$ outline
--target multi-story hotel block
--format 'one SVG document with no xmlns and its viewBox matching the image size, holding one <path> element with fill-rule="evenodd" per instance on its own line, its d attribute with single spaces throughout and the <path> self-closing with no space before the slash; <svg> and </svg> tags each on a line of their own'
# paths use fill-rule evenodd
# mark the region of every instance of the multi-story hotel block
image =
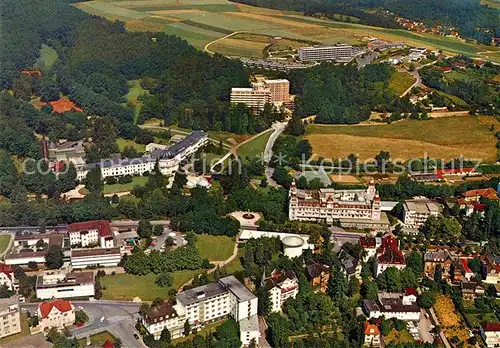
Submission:
<svg viewBox="0 0 500 348">
<path fill-rule="evenodd" d="M 230 102 L 236 104 L 240 103 L 256 109 L 262 110 L 267 103 L 280 104 L 290 102 L 290 97 L 289 90 L 290 84 L 288 80 L 284 79 L 277 79 L 273 80 L 264 80 L 261 82 L 252 83 L 252 88 L 232 88 L 231 91 Z"/>
<path fill-rule="evenodd" d="M 71 246 L 87 247 L 92 246 L 99 246 L 102 248 L 112 248 L 114 245 L 114 241 L 109 222 L 105 220 L 96 220 L 94 221 L 90 221 L 70 224 L 68 227 L 68 232 Z"/>
<path fill-rule="evenodd" d="M 67 273 L 61 270 L 50 270 L 37 277 L 36 284 L 35 286 L 37 298 L 42 299 L 53 299 L 80 297 L 94 297 L 95 293 L 94 280 L 94 275 L 92 271 L 88 272 L 83 272 Z"/>
<path fill-rule="evenodd" d="M 0 338 L 8 336 L 21 332 L 20 310 L 19 305 L 19 300 L 18 296 L 14 296 L 4 299 L 0 299 Z"/>
<path fill-rule="evenodd" d="M 200 148 L 208 143 L 208 134 L 200 130 L 190 133 L 185 138 L 173 145 L 165 149 L 159 149 L 151 152 L 147 155 L 142 157 L 130 159 L 123 159 L 119 158 L 102 161 L 98 163 L 91 163 L 77 169 L 77 179 L 81 180 L 85 179 L 89 171 L 97 166 L 101 167 L 101 174 L 103 179 L 107 177 L 117 177 L 127 175 L 141 175 L 146 172 L 150 172 L 154 170 L 157 159 L 161 173 L 165 175 L 172 175 L 179 168 L 179 164 L 185 159 L 200 149 Z"/>
<path fill-rule="evenodd" d="M 312 221 L 326 221 L 327 224 L 331 224 L 338 219 L 341 223 L 354 224 L 367 224 L 380 222 L 381 218 L 381 208 L 380 199 L 374 185 L 370 184 L 366 190 L 340 190 L 329 188 L 325 188 L 317 190 L 298 190 L 296 187 L 294 180 L 290 186 L 289 215 L 289 220 Z"/>
<path fill-rule="evenodd" d="M 440 209 L 439 205 L 434 202 L 426 200 L 410 200 L 405 202 L 403 206 L 404 212 L 404 227 L 411 229 L 417 229 L 424 225 L 429 216 L 435 216 L 437 217 L 440 213 Z"/>
<path fill-rule="evenodd" d="M 184 323 L 188 321 L 192 329 L 197 329 L 211 322 L 230 316 L 240 324 L 240 338 L 243 345 L 248 345 L 253 340 L 258 341 L 260 334 L 257 315 L 258 298 L 233 276 L 221 278 L 218 282 L 205 285 L 179 293 L 176 297 L 176 304 L 163 304 L 158 309 L 150 310 L 142 314 L 142 322 L 147 331 L 158 339 L 165 327 L 170 331 L 173 338 L 182 336 L 184 332 Z"/>
<path fill-rule="evenodd" d="M 122 256 L 119 246 L 114 248 L 105 248 L 87 249 L 71 250 L 71 264 L 74 269 L 79 269 L 98 266 L 103 267 L 116 267 L 120 263 Z"/>
<path fill-rule="evenodd" d="M 275 312 L 280 312 L 283 304 L 288 298 L 294 298 L 297 296 L 299 289 L 298 279 L 293 271 L 273 270 L 270 276 L 262 278 L 262 285 L 268 290 L 271 305 L 270 307 L 270 311 Z"/>
<path fill-rule="evenodd" d="M 328 60 L 345 62 L 349 62 L 354 56 L 353 47 L 349 45 L 334 45 L 332 46 L 319 46 L 303 47 L 299 48 L 299 59 L 302 61 L 321 61 Z"/>
</svg>

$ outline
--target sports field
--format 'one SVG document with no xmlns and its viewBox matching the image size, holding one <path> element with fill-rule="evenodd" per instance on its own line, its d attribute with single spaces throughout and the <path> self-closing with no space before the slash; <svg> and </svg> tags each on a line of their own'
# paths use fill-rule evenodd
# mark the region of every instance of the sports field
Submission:
<svg viewBox="0 0 500 348">
<path fill-rule="evenodd" d="M 486 162 L 494 162 L 496 158 L 496 139 L 493 132 L 489 130 L 488 122 L 484 122 L 482 118 L 464 116 L 466 117 L 446 117 L 433 119 L 425 121 L 403 120 L 392 124 L 370 125 L 308 125 L 305 138 L 312 144 L 314 157 L 334 158 L 344 158 L 353 153 L 358 155 L 361 160 L 373 158 L 381 151 L 388 151 L 393 159 L 423 158 L 426 154 L 431 157 L 448 160 L 463 156 L 467 158 L 481 159 Z M 487 117 L 488 121 L 496 123 L 497 127 L 500 125 L 493 117 Z"/>
<path fill-rule="evenodd" d="M 226 0 L 113 0 L 95 0 L 74 4 L 79 8 L 92 14 L 103 16 L 111 20 L 123 20 L 129 30 L 148 31 L 161 31 L 182 37 L 198 48 L 204 48 L 206 44 L 222 38 L 233 32 L 241 32 L 295 40 L 309 41 L 316 43 L 334 43 L 338 42 L 356 44 L 366 42 L 370 36 L 391 41 L 406 41 L 409 45 L 440 49 L 447 53 L 489 57 L 489 59 L 500 61 L 500 48 L 463 42 L 453 38 L 443 37 L 425 33 L 417 33 L 401 30 L 378 28 L 352 23 L 346 23 L 304 16 L 300 13 L 258 8 L 230 2 Z M 235 56 L 257 56 L 265 44 L 255 40 L 236 39 L 231 37 L 219 41 L 211 47 L 212 51 Z"/>
</svg>

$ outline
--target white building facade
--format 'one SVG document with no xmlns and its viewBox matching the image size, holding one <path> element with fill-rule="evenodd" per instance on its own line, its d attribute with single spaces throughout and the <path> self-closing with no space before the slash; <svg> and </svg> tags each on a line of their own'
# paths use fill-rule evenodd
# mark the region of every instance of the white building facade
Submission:
<svg viewBox="0 0 500 348">
<path fill-rule="evenodd" d="M 299 289 L 299 285 L 297 277 L 293 271 L 274 270 L 269 277 L 264 277 L 262 281 L 269 294 L 269 297 L 271 305 L 270 312 L 281 312 L 283 304 L 287 299 L 296 297 L 298 293 Z"/>
<path fill-rule="evenodd" d="M 53 299 L 80 297 L 86 297 L 93 298 L 95 294 L 94 277 L 93 272 L 89 272 L 67 273 L 61 270 L 57 270 L 53 271 L 45 271 L 43 275 L 37 277 L 36 285 L 35 286 L 37 298 L 42 299 Z"/>
<path fill-rule="evenodd" d="M 0 299 L 0 338 L 6 337 L 21 332 L 20 310 L 19 305 L 19 300 L 18 296 L 14 296 L 4 299 Z"/>
<path fill-rule="evenodd" d="M 303 47 L 299 48 L 299 59 L 302 61 L 321 61 L 325 60 L 342 61 L 350 61 L 354 56 L 353 47 L 349 45 L 335 45 L 333 46 L 319 46 Z"/>
<path fill-rule="evenodd" d="M 74 269 L 82 269 L 90 266 L 111 267 L 116 267 L 120 263 L 122 256 L 120 248 L 116 247 L 117 248 L 107 248 L 87 249 L 71 250 L 71 264 Z"/>
<path fill-rule="evenodd" d="M 417 229 L 424 225 L 427 220 L 430 216 L 439 216 L 440 212 L 440 208 L 435 202 L 423 200 L 410 200 L 412 201 L 407 201 L 403 204 L 404 214 L 404 227 L 411 229 Z"/>
<path fill-rule="evenodd" d="M 38 307 L 38 313 L 39 321 L 40 325 L 44 331 L 51 329 L 51 328 L 64 329 L 64 327 L 69 327 L 73 325 L 75 321 L 75 312 L 74 307 L 70 301 L 63 300 L 59 299 L 59 300 L 44 302 L 40 303 Z"/>
</svg>

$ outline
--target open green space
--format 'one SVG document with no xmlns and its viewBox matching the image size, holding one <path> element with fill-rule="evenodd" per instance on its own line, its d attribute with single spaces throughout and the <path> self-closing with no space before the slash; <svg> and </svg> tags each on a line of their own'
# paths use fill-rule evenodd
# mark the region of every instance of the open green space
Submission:
<svg viewBox="0 0 500 348">
<path fill-rule="evenodd" d="M 132 80 L 128 82 L 129 87 L 129 91 L 125 96 L 127 100 L 127 104 L 132 107 L 133 107 L 134 111 L 133 117 L 134 119 L 134 123 L 136 123 L 143 103 L 137 99 L 144 94 L 149 94 L 149 91 L 145 89 L 141 86 L 141 80 Z"/>
<path fill-rule="evenodd" d="M 482 312 L 480 313 L 464 313 L 464 315 L 471 328 L 478 326 L 482 325 L 481 324 L 486 322 L 491 323 L 498 323 L 499 321 L 494 312 Z"/>
<path fill-rule="evenodd" d="M 107 331 L 104 331 L 90 336 L 90 342 L 92 346 L 95 346 L 102 347 L 106 341 L 113 343 L 115 342 L 115 338 L 112 334 Z M 83 338 L 78 340 L 79 346 L 82 348 L 87 346 L 87 338 Z"/>
<path fill-rule="evenodd" d="M 137 0 L 133 1 L 115 1 L 107 2 L 97 1 L 79 2 L 76 6 L 92 14 L 104 16 L 112 20 L 121 19 L 130 30 L 163 31 L 169 34 L 181 36 L 197 48 L 203 48 L 206 44 L 234 31 L 283 37 L 288 39 L 303 40 L 320 43 L 342 42 L 355 44 L 363 42 L 363 37 L 376 37 L 391 41 L 404 41 L 413 46 L 423 46 L 435 49 L 439 48 L 448 53 L 475 55 L 483 51 L 491 60 L 500 61 L 500 52 L 498 48 L 426 33 L 416 33 L 401 29 L 389 29 L 372 27 L 355 23 L 357 18 L 351 18 L 351 23 L 341 22 L 324 18 L 308 17 L 296 12 L 286 12 L 237 4 L 224 0 L 182 0 L 179 4 L 174 0 L 161 1 L 155 0 Z M 214 51 L 229 55 L 258 55 L 262 44 L 261 42 L 238 40 L 239 41 L 224 40 L 216 45 Z"/>
<path fill-rule="evenodd" d="M 389 343 L 396 344 L 400 344 L 405 343 L 414 342 L 414 340 L 412 336 L 409 332 L 409 331 L 405 329 L 401 331 L 397 331 L 396 329 L 392 329 L 390 333 L 386 336 L 385 335 L 384 340 L 388 345 Z"/>
<path fill-rule="evenodd" d="M 140 276 L 129 274 L 124 274 L 108 275 L 102 278 L 101 279 L 101 284 L 106 288 L 103 292 L 103 299 L 108 300 L 123 300 L 127 301 L 131 300 L 135 297 L 139 297 L 144 301 L 152 301 L 157 298 L 168 298 L 168 291 L 172 288 L 177 289 L 190 279 L 197 275 L 201 274 L 203 270 L 185 270 L 183 271 L 177 271 L 172 273 L 173 277 L 173 284 L 171 288 L 158 287 L 155 283 L 156 275 L 152 273 L 144 276 Z"/>
<path fill-rule="evenodd" d="M 206 234 L 202 234 L 197 236 L 196 246 L 200 254 L 201 258 L 210 260 L 211 261 L 222 261 L 228 259 L 232 255 L 234 248 L 235 242 L 232 238 L 225 236 L 215 236 Z"/>
<path fill-rule="evenodd" d="M 148 177 L 146 176 L 135 176 L 137 177 L 133 177 L 133 181 L 131 183 L 121 184 L 104 185 L 104 191 L 103 189 L 104 194 L 110 194 L 115 193 L 126 192 L 130 191 L 136 186 L 145 186 L 148 181 Z M 87 191 L 84 187 L 80 192 L 83 194 L 88 194 L 88 189 Z"/>
<path fill-rule="evenodd" d="M 262 157 L 265 149 L 266 144 L 269 138 L 273 132 L 273 130 L 269 130 L 264 133 L 258 136 L 244 144 L 238 147 L 237 154 L 243 158 L 247 157 L 252 158 L 259 156 Z"/>
<path fill-rule="evenodd" d="M 447 160 L 457 158 L 462 155 L 467 158 L 480 158 L 487 162 L 496 161 L 496 139 L 487 125 L 482 123 L 479 117 L 461 116 L 463 117 L 445 117 L 421 121 L 407 119 L 390 124 L 374 125 L 307 125 L 305 138 L 309 140 L 313 148 L 313 153 L 316 157 L 320 156 L 326 158 L 344 158 L 352 153 L 356 154 L 362 159 L 372 158 L 381 151 L 389 151 L 393 159 L 421 158 L 427 155 L 431 157 Z"/>
<path fill-rule="evenodd" d="M 1 254 L 5 251 L 8 246 L 11 239 L 12 238 L 10 234 L 3 234 L 5 235 L 0 235 L 0 254 Z"/>
<path fill-rule="evenodd" d="M 215 332 L 215 329 L 219 326 L 223 324 L 226 320 L 224 320 L 226 319 L 211 323 L 205 326 L 194 335 L 191 335 L 183 337 L 178 338 L 172 341 L 173 344 L 177 344 L 183 342 L 193 339 L 193 337 L 196 336 L 206 337 L 207 334 L 211 332 Z"/>
<path fill-rule="evenodd" d="M 406 72 L 398 71 L 393 72 L 393 73 L 389 82 L 389 88 L 393 90 L 397 95 L 401 95 L 403 93 L 409 88 L 410 88 L 415 81 L 415 78 L 410 74 Z"/>
<path fill-rule="evenodd" d="M 447 93 L 442 91 L 436 90 L 437 93 L 449 99 L 456 105 L 462 107 L 467 107 L 468 105 L 465 101 L 458 97 Z"/>
<path fill-rule="evenodd" d="M 116 139 L 116 142 L 118 146 L 120 151 L 124 151 L 122 150 L 126 147 L 131 147 L 135 148 L 138 152 L 144 152 L 145 150 L 145 145 L 136 143 L 135 141 L 126 139 L 120 137 Z"/>
<path fill-rule="evenodd" d="M 43 71 L 45 71 L 49 69 L 56 63 L 59 58 L 58 53 L 52 48 L 44 44 L 42 44 L 42 46 L 40 50 L 40 56 L 37 60 L 34 65 L 34 68 Z"/>
<path fill-rule="evenodd" d="M 244 254 L 244 250 L 240 248 L 238 251 L 237 256 L 230 262 L 226 265 L 224 267 L 228 275 L 229 274 L 233 274 L 237 272 L 241 272 L 244 270 L 242 265 L 241 262 L 241 258 Z"/>
</svg>

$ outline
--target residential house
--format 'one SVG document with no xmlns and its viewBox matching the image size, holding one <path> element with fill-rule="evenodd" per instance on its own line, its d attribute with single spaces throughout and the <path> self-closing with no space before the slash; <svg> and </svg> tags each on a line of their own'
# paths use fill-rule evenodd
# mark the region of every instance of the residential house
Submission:
<svg viewBox="0 0 500 348">
<path fill-rule="evenodd" d="M 399 242 L 392 235 L 388 235 L 382 239 L 381 247 L 377 250 L 377 256 L 375 261 L 376 277 L 390 267 L 394 267 L 398 269 L 403 269 L 406 267 L 405 258 L 403 254 L 399 249 Z"/>
<path fill-rule="evenodd" d="M 442 279 L 448 280 L 450 277 L 450 272 L 451 266 L 453 262 L 451 256 L 447 250 L 439 250 L 437 251 L 428 251 L 424 253 L 424 271 L 429 278 L 434 279 L 436 269 L 440 269 L 442 273 Z"/>
<path fill-rule="evenodd" d="M 490 348 L 499 347 L 500 345 L 500 323 L 486 323 L 482 324 L 480 329 L 481 335 L 486 344 L 487 347 Z"/>
<path fill-rule="evenodd" d="M 364 345 L 374 347 L 379 347 L 381 343 L 380 340 L 380 331 L 376 325 L 366 322 L 364 326 Z"/>
<path fill-rule="evenodd" d="M 74 324 L 75 318 L 75 311 L 71 301 L 59 299 L 45 302 L 41 302 L 38 307 L 38 314 L 39 322 L 43 331 L 48 330 L 52 328 L 63 329 L 70 326 Z"/>
<path fill-rule="evenodd" d="M 70 239 L 70 243 L 72 247 L 93 247 L 110 248 L 114 247 L 114 240 L 108 220 L 94 220 L 85 222 L 73 223 L 68 226 L 68 232 Z"/>
<path fill-rule="evenodd" d="M 314 262 L 307 266 L 307 272 L 308 278 L 313 289 L 313 290 L 318 291 L 325 293 L 327 289 L 329 280 L 331 275 L 330 268 L 328 265 L 321 264 L 321 263 Z"/>
<path fill-rule="evenodd" d="M 268 291 L 271 304 L 270 311 L 275 312 L 281 311 L 283 303 L 289 298 L 295 298 L 298 293 L 299 287 L 298 279 L 293 271 L 287 271 L 275 268 L 269 277 L 263 277 L 262 283 Z"/>
<path fill-rule="evenodd" d="M 347 277 L 354 276 L 358 277 L 360 276 L 361 268 L 361 264 L 358 259 L 348 253 L 344 250 L 342 249 L 339 254 L 338 257 L 340 262 L 342 266 L 343 271 L 346 275 Z"/>
<path fill-rule="evenodd" d="M 455 259 L 457 260 L 454 260 L 452 265 L 451 268 L 451 279 L 453 283 L 459 283 L 465 280 L 463 266 L 459 259 Z"/>
<path fill-rule="evenodd" d="M 19 305 L 19 296 L 13 296 L 9 298 L 0 299 L 0 338 L 8 336 L 21 332 L 20 310 Z"/>
<path fill-rule="evenodd" d="M 491 284 L 497 284 L 500 280 L 500 257 L 491 255 L 492 254 L 487 254 L 482 258 L 483 264 L 483 273 L 484 283 Z"/>
<path fill-rule="evenodd" d="M 186 319 L 186 313 L 178 314 L 172 301 L 167 302 L 163 302 L 157 305 L 153 305 L 143 313 L 141 313 L 143 325 L 150 334 L 153 335 L 155 340 L 159 339 L 164 328 L 169 330 L 172 340 L 183 336 L 184 326 Z"/>
<path fill-rule="evenodd" d="M 359 243 L 363 248 L 365 251 L 365 256 L 363 260 L 365 262 L 366 262 L 371 258 L 376 256 L 378 248 L 381 246 L 382 242 L 382 238 L 378 237 L 374 237 L 364 236 L 359 238 Z"/>
<path fill-rule="evenodd" d="M 9 290 L 15 290 L 15 283 L 14 272 L 13 268 L 9 265 L 5 264 L 0 264 L 0 285 L 6 285 Z"/>
<path fill-rule="evenodd" d="M 471 282 L 465 282 L 465 281 L 460 284 L 463 299 L 466 300 L 473 300 L 478 297 L 482 296 L 485 292 L 485 288 L 481 285 L 475 281 Z"/>
<path fill-rule="evenodd" d="M 416 301 L 416 297 L 412 294 L 379 293 L 378 300 L 374 301 L 365 299 L 363 302 L 363 310 L 370 319 L 384 317 L 387 319 L 395 318 L 400 320 L 409 321 L 418 321 L 420 317 L 420 308 Z"/>
</svg>

